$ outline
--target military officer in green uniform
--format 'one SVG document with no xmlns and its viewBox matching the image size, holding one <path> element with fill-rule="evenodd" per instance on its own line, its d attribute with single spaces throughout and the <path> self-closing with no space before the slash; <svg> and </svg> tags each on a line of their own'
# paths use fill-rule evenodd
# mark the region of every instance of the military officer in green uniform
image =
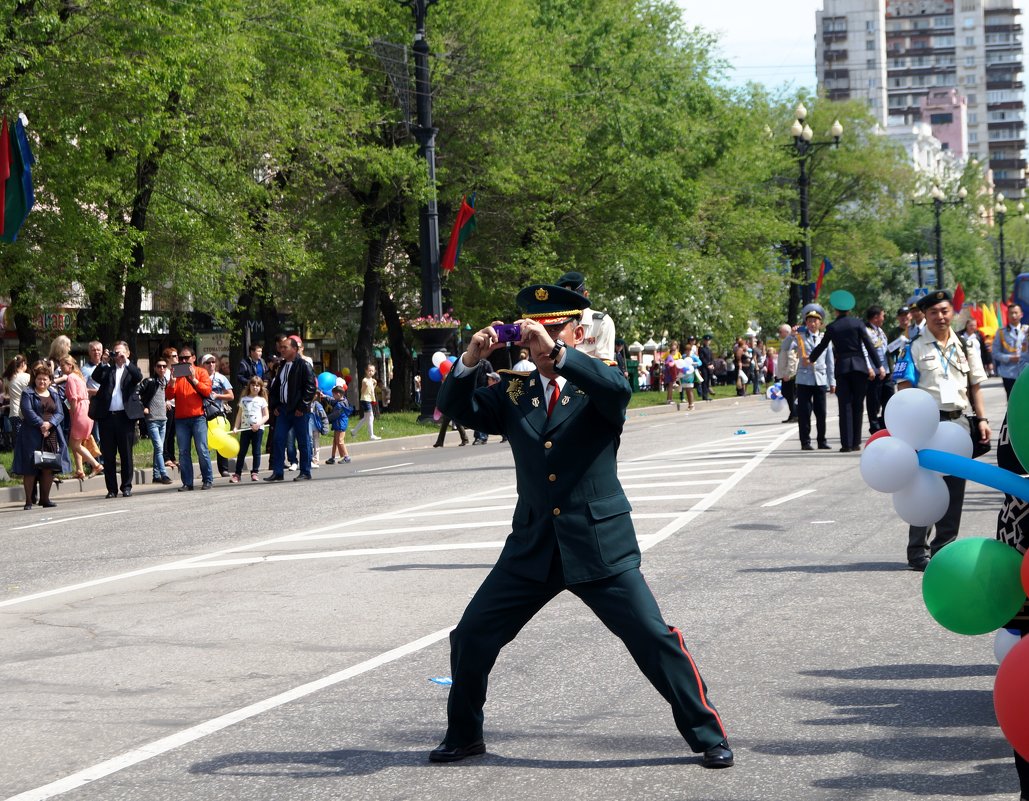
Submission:
<svg viewBox="0 0 1029 801">
<path fill-rule="evenodd" d="M 583 600 L 628 649 L 641 670 L 671 706 L 675 724 L 692 750 L 703 754 L 703 766 L 720 769 L 734 764 L 726 733 L 681 633 L 664 622 L 657 604 L 639 569 L 641 557 L 630 513 L 631 508 L 617 477 L 616 458 L 631 389 L 619 369 L 575 350 L 584 337 L 580 317 L 589 300 L 573 291 L 559 286 L 534 285 L 520 291 L 516 303 L 524 311 L 519 346 L 528 348 L 537 369 L 530 373 L 503 372 L 500 383 L 476 390 L 474 366 L 501 346 L 493 324 L 475 333 L 441 390 L 437 403 L 442 413 L 480 431 L 507 436 L 515 459 L 518 496 L 511 532 L 498 561 L 469 604 L 451 637 L 452 685 L 448 702 L 448 728 L 442 743 L 429 754 L 432 762 L 451 762 L 484 752 L 483 715 L 488 677 L 500 651 L 542 607 L 566 588 Z"/>
</svg>

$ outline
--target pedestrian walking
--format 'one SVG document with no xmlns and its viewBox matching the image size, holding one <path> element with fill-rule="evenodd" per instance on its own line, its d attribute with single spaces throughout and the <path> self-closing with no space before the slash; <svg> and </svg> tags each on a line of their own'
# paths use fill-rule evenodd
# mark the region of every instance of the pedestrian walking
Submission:
<svg viewBox="0 0 1029 801">
<path fill-rule="evenodd" d="M 346 386 L 337 384 L 332 391 L 333 400 L 331 411 L 327 414 L 334 434 L 329 458 L 325 461 L 327 465 L 335 464 L 339 455 L 339 461 L 346 463 L 351 461 L 345 441 L 346 432 L 349 425 L 349 419 L 354 410 L 346 396 Z"/>
<path fill-rule="evenodd" d="M 61 359 L 62 372 L 66 378 L 64 388 L 65 404 L 70 420 L 68 440 L 75 478 L 81 481 L 87 477 L 84 471 L 84 465 L 88 464 L 91 469 L 90 478 L 102 474 L 103 467 L 91 452 L 84 445 L 85 440 L 92 435 L 93 421 L 88 415 L 89 398 L 85 380 L 74 357 L 67 355 Z"/>
</svg>

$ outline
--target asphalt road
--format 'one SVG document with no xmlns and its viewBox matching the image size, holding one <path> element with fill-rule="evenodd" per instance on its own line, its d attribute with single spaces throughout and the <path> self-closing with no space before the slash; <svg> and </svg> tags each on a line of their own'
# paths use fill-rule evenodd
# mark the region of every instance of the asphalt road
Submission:
<svg viewBox="0 0 1029 801">
<path fill-rule="evenodd" d="M 103 500 L 101 489 L 59 500 L 52 516 L 10 505 L 0 509 L 4 557 L 0 572 L 0 798 L 152 801 L 324 799 L 733 799 L 810 799 L 1015 798 L 1018 790 L 1013 763 L 992 711 L 992 636 L 961 638 L 931 621 L 920 598 L 920 576 L 905 569 L 906 530 L 886 496 L 869 491 L 858 476 L 859 455 L 799 451 L 795 427 L 781 424 L 761 399 L 706 403 L 694 414 L 667 408 L 632 414 L 622 442 L 620 475 L 634 508 L 646 575 L 668 621 L 682 629 L 730 733 L 738 764 L 733 770 L 704 771 L 676 733 L 668 710 L 614 637 L 567 592 L 547 607 L 502 654 L 491 680 L 486 716 L 488 755 L 445 767 L 425 761 L 444 730 L 449 658 L 447 633 L 500 551 L 515 502 L 510 451 L 495 438 L 487 446 L 431 448 L 431 436 L 357 445 L 351 465 L 323 466 L 309 483 L 227 485 L 189 495 L 143 487 L 131 499 Z M 992 537 L 1000 494 L 969 484 L 962 533 Z M 985 391 L 990 417 L 999 425 L 1005 400 L 998 380 Z"/>
</svg>

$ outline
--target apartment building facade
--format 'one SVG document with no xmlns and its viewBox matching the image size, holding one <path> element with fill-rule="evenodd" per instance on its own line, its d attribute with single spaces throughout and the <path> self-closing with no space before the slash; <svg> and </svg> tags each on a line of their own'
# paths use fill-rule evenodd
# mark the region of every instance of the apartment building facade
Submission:
<svg viewBox="0 0 1029 801">
<path fill-rule="evenodd" d="M 824 0 L 823 10 L 816 12 L 816 61 L 820 92 L 830 99 L 863 98 L 884 129 L 926 123 L 944 128 L 957 122 L 953 112 L 935 107 L 940 90 L 954 90 L 963 100 L 967 146 L 966 157 L 989 164 L 998 190 L 1013 198 L 1025 196 L 1026 147 L 1021 12 L 1013 0 Z"/>
</svg>

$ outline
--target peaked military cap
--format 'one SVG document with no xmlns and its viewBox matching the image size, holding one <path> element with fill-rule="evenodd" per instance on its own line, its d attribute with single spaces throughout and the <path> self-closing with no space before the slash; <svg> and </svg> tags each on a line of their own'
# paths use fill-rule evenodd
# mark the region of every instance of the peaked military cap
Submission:
<svg viewBox="0 0 1029 801">
<path fill-rule="evenodd" d="M 897 315 L 906 314 L 910 312 L 910 307 L 907 305 L 903 305 L 897 310 Z"/>
<path fill-rule="evenodd" d="M 558 286 L 571 289 L 577 292 L 585 286 L 586 281 L 585 277 L 581 272 L 575 271 L 568 271 L 561 276 L 556 282 Z"/>
<path fill-rule="evenodd" d="M 829 300 L 831 305 L 838 311 L 846 312 L 854 308 L 856 301 L 853 295 L 849 291 L 840 289 L 833 292 L 830 296 Z"/>
<path fill-rule="evenodd" d="M 952 302 L 952 295 L 949 290 L 942 289 L 930 292 L 919 299 L 917 303 L 918 308 L 924 311 L 929 308 L 943 301 Z"/>
<path fill-rule="evenodd" d="M 801 314 L 801 319 L 805 320 L 809 317 L 814 316 L 821 320 L 825 320 L 825 311 L 823 307 L 816 303 L 810 303 L 803 307 Z"/>
<path fill-rule="evenodd" d="M 522 310 L 524 318 L 535 320 L 546 326 L 562 324 L 573 318 L 581 318 L 583 310 L 589 307 L 589 300 L 572 289 L 554 285 L 534 284 L 521 290 L 516 297 L 516 305 Z"/>
</svg>

